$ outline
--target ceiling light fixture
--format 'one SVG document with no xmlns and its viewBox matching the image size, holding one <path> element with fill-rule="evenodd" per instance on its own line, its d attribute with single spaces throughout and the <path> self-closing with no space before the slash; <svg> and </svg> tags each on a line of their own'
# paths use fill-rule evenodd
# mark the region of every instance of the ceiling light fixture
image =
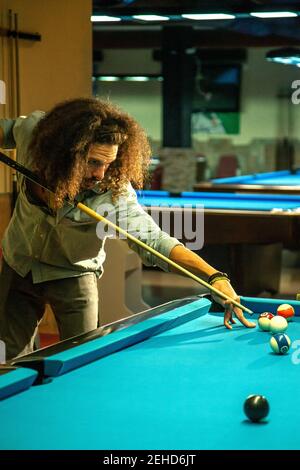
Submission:
<svg viewBox="0 0 300 470">
<path fill-rule="evenodd" d="M 167 21 L 171 18 L 165 16 L 155 15 L 133 15 L 133 18 L 138 20 L 147 21 Z"/>
<path fill-rule="evenodd" d="M 204 20 L 218 20 L 235 19 L 235 15 L 230 14 L 218 13 L 215 13 L 211 14 L 182 14 L 181 17 L 183 18 L 195 20 L 199 21 Z"/>
<path fill-rule="evenodd" d="M 102 15 L 94 15 L 92 16 L 91 17 L 91 22 L 117 22 L 121 21 L 121 18 L 117 17 L 108 16 Z"/>
<path fill-rule="evenodd" d="M 296 17 L 298 16 L 297 13 L 288 11 L 281 11 L 276 12 L 251 12 L 250 15 L 254 17 L 263 18 L 279 18 Z"/>
</svg>

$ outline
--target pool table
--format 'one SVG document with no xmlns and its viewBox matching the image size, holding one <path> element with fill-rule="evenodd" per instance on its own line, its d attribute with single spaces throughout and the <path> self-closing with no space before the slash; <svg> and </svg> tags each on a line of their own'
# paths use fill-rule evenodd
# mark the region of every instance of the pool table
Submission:
<svg viewBox="0 0 300 470">
<path fill-rule="evenodd" d="M 272 194 L 276 193 L 296 195 L 296 194 L 300 194 L 300 170 L 298 169 L 294 171 L 284 170 L 261 173 L 257 173 L 246 175 L 223 178 L 212 179 L 211 182 L 197 183 L 194 188 L 197 191 L 229 192 L 256 193 L 267 193 Z"/>
<path fill-rule="evenodd" d="M 272 243 L 279 242 L 289 246 L 300 247 L 300 196 L 280 195 L 246 194 L 191 192 L 171 193 L 167 191 L 146 190 L 138 192 L 138 200 L 145 209 L 156 218 L 158 213 L 165 214 L 174 214 L 185 207 L 185 211 L 191 211 L 194 215 L 204 210 L 204 245 L 218 244 L 263 243 Z M 184 229 L 182 242 L 191 241 L 184 238 Z M 171 235 L 174 227 L 171 219 Z"/>
<path fill-rule="evenodd" d="M 273 353 L 269 347 L 270 334 L 257 329 L 246 329 L 237 323 L 230 332 L 222 325 L 223 313 L 214 307 L 209 298 L 197 296 L 173 301 L 94 331 L 41 350 L 2 367 L 8 369 L 0 377 L 0 413 L 2 425 L 0 429 L 0 449 L 12 450 L 67 449 L 251 449 L 300 449 L 299 421 L 300 415 L 300 401 L 296 399 L 300 393 L 299 368 L 299 345 L 294 341 L 300 338 L 300 302 L 292 301 L 296 314 L 287 331 L 293 345 L 288 354 L 280 356 Z M 250 393 L 266 395 L 270 405 L 270 413 L 263 423 L 251 423 L 243 413 L 243 402 Z M 263 311 L 275 312 L 278 305 L 287 301 L 270 299 L 242 298 L 241 302 L 254 312 L 253 318 Z"/>
<path fill-rule="evenodd" d="M 176 235 L 175 230 L 174 218 L 181 215 L 183 221 L 183 207 L 185 214 L 190 212 L 191 216 L 189 223 L 195 226 L 197 216 L 202 213 L 204 217 L 201 224 L 198 219 L 196 235 L 198 239 L 198 246 L 202 236 L 203 248 L 193 249 L 193 244 L 185 235 L 186 224 L 182 230 L 182 236 L 178 238 L 185 243 L 189 243 L 188 247 L 196 251 L 211 264 L 230 274 L 231 278 L 240 294 L 249 295 L 257 295 L 265 291 L 275 293 L 279 290 L 282 248 L 300 248 L 300 195 L 282 195 L 248 194 L 192 192 L 186 192 L 175 194 L 165 191 L 146 191 L 138 191 L 138 199 L 141 205 L 157 220 L 161 227 L 165 228 L 161 222 L 170 219 L 166 230 L 172 235 Z"/>
</svg>

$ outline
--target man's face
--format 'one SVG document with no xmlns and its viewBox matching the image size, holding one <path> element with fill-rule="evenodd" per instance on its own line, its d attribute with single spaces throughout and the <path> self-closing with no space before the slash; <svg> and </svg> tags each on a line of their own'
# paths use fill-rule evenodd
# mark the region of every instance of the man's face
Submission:
<svg viewBox="0 0 300 470">
<path fill-rule="evenodd" d="M 81 184 L 81 189 L 84 190 L 92 188 L 103 179 L 106 172 L 110 164 L 116 160 L 117 156 L 118 149 L 118 145 L 104 144 L 93 144 L 90 148 L 88 155 L 88 168 L 84 177 Z"/>
</svg>

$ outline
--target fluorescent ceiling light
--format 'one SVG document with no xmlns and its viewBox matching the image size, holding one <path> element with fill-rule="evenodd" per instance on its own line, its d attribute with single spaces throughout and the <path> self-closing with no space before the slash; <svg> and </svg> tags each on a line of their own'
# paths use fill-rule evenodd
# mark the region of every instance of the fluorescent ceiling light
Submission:
<svg viewBox="0 0 300 470">
<path fill-rule="evenodd" d="M 95 15 L 91 16 L 91 21 L 94 22 L 117 22 L 121 21 L 121 18 L 109 16 L 108 16 Z"/>
<path fill-rule="evenodd" d="M 151 78 L 144 76 L 127 76 L 129 77 L 124 77 L 124 80 L 129 81 L 143 82 L 151 80 L 149 79 Z"/>
<path fill-rule="evenodd" d="M 105 81 L 110 82 L 119 81 L 120 79 L 119 77 L 115 76 L 101 76 L 103 77 L 98 77 L 97 80 L 100 81 Z"/>
<path fill-rule="evenodd" d="M 250 13 L 250 15 L 255 17 L 262 18 L 277 18 L 292 17 L 296 17 L 298 16 L 297 13 L 285 11 L 280 11 L 282 12 L 254 12 Z"/>
<path fill-rule="evenodd" d="M 165 16 L 155 15 L 134 15 L 133 18 L 144 21 L 167 21 L 171 18 Z"/>
<path fill-rule="evenodd" d="M 218 13 L 214 14 L 182 14 L 181 17 L 183 18 L 195 20 L 215 20 L 234 19 L 235 17 L 235 15 L 229 14 Z"/>
<path fill-rule="evenodd" d="M 92 81 L 99 81 L 110 82 L 123 81 L 138 82 L 157 81 L 162 81 L 162 77 L 160 76 L 109 76 L 104 76 L 106 75 L 102 76 L 92 77 Z"/>
</svg>

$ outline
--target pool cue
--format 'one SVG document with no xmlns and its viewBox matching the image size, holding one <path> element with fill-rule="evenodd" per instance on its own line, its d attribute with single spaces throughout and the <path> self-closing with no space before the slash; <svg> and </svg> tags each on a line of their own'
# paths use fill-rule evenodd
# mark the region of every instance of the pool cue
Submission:
<svg viewBox="0 0 300 470">
<path fill-rule="evenodd" d="M 146 244 L 115 224 L 99 214 L 82 203 L 75 200 L 75 202 L 65 201 L 73 207 L 77 207 L 83 212 L 93 218 L 111 227 L 119 233 L 123 235 L 127 238 L 147 251 L 154 255 L 192 279 L 214 293 L 221 298 L 228 301 L 245 312 L 252 314 L 253 312 L 230 297 L 200 278 L 170 259 Z M 39 181 L 38 177 L 29 170 L 21 165 L 0 152 L 0 161 L 12 167 L 17 171 L 23 174 L 27 178 L 37 184 L 45 190 L 54 195 L 54 192 L 46 187 Z"/>
<path fill-rule="evenodd" d="M 253 312 L 230 297 L 220 291 L 205 281 L 200 278 L 170 259 L 146 244 L 115 224 L 80 202 L 74 203 L 81 211 L 85 213 L 91 217 L 108 225 L 127 238 L 147 251 L 164 261 L 195 281 L 201 284 L 214 293 L 225 300 L 229 301 L 236 306 L 245 311 L 252 314 Z"/>
</svg>

